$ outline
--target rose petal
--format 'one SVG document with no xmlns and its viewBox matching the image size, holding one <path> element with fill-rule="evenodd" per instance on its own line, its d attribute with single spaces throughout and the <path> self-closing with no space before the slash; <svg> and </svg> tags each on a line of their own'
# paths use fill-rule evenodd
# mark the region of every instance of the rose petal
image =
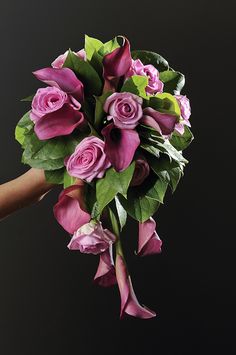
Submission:
<svg viewBox="0 0 236 355">
<path fill-rule="evenodd" d="M 100 260 L 98 268 L 96 274 L 94 278 L 94 282 L 99 285 L 104 287 L 108 287 L 113 285 L 117 283 L 113 258 L 112 253 L 112 245 L 110 245 L 110 247 L 104 252 L 100 255 Z"/>
<path fill-rule="evenodd" d="M 35 125 L 34 129 L 37 136 L 40 140 L 44 140 L 59 136 L 67 135 L 71 134 L 76 127 L 84 125 L 85 121 L 83 113 L 76 110 L 69 104 L 65 104 L 62 108 L 54 112 L 45 115 L 38 119 Z"/>
<path fill-rule="evenodd" d="M 151 216 L 148 220 L 142 223 L 139 222 L 139 235 L 138 250 L 137 254 L 141 256 L 154 254 L 162 252 L 161 251 L 162 242 L 161 240 L 157 234 L 155 228 L 156 230 L 156 223 L 155 221 Z"/>
<path fill-rule="evenodd" d="M 80 201 L 82 201 L 82 185 L 77 184 L 69 187 L 63 190 L 59 196 L 59 199 L 57 203 L 54 207 L 54 215 L 58 222 L 68 233 L 72 234 L 79 228 L 90 220 L 90 214 L 85 211 L 82 207 Z M 73 192 L 73 196 L 69 195 Z M 75 195 L 77 191 L 77 197 Z"/>
<path fill-rule="evenodd" d="M 84 94 L 83 93 L 83 86 L 82 82 L 78 79 L 72 70 L 68 68 L 44 68 L 33 72 L 37 79 L 51 86 L 55 86 L 59 88 L 67 93 L 72 95 L 81 102 L 83 101 Z"/>
<path fill-rule="evenodd" d="M 118 254 L 116 257 L 116 275 L 120 293 L 121 299 L 121 306 L 120 317 L 123 318 L 125 313 L 135 317 L 146 319 L 151 318 L 156 316 L 156 313 L 144 306 L 141 306 L 138 301 L 134 292 L 130 276 L 128 275 L 125 263 L 122 257 Z"/>
<path fill-rule="evenodd" d="M 120 129 L 116 127 L 111 123 L 106 126 L 102 131 L 102 133 L 105 138 L 105 146 L 104 150 L 109 160 L 114 167 L 116 171 L 121 171 L 127 168 L 130 164 L 133 158 L 135 152 L 140 143 L 139 135 L 135 130 L 127 129 Z"/>
<path fill-rule="evenodd" d="M 119 77 L 125 75 L 127 71 L 128 71 L 132 63 L 132 60 L 130 50 L 130 45 L 128 39 L 122 36 L 123 40 L 123 44 L 121 47 L 117 48 L 110 53 L 104 56 L 103 62 L 104 70 L 104 78 L 111 79 L 115 77 Z"/>
</svg>

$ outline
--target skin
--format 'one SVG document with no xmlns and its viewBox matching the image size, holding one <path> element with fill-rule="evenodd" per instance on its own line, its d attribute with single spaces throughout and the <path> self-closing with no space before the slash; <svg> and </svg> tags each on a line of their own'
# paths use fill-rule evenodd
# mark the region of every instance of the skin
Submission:
<svg viewBox="0 0 236 355">
<path fill-rule="evenodd" d="M 46 182 L 44 172 L 43 170 L 31 168 L 30 170 L 15 179 L 1 185 L 0 186 L 0 220 L 1 220 L 10 215 L 16 211 L 24 207 L 29 206 L 40 201 L 55 185 L 50 183 Z M 83 192 L 82 189 L 79 195 L 77 191 L 77 197 L 81 201 Z M 83 185 L 83 180 L 77 180 L 77 184 Z M 73 195 L 73 192 L 70 194 Z"/>
</svg>

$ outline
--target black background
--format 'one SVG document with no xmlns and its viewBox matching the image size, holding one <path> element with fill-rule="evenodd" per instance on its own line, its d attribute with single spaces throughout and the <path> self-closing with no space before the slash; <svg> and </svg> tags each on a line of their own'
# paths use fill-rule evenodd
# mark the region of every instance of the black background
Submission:
<svg viewBox="0 0 236 355">
<path fill-rule="evenodd" d="M 20 163 L 21 148 L 14 140 L 14 127 L 21 116 L 28 108 L 27 104 L 19 101 L 40 86 L 30 73 L 34 70 L 49 65 L 54 58 L 69 47 L 77 51 L 83 47 L 84 32 L 105 41 L 118 34 L 124 34 L 131 40 L 132 48 L 153 50 L 163 55 L 174 68 L 186 74 L 186 85 L 184 91 L 191 99 L 192 109 L 192 124 L 195 140 L 184 156 L 191 161 L 185 171 L 185 176 L 174 195 L 169 194 L 164 205 L 156 215 L 157 229 L 164 242 L 162 255 L 139 259 L 132 253 L 136 246 L 137 224 L 129 222 L 123 236 L 135 290 L 140 302 L 157 311 L 158 316 L 151 320 L 126 319 L 119 321 L 120 300 L 117 288 L 103 289 L 91 284 L 98 262 L 97 257 L 70 252 L 67 248 L 68 236 L 53 219 L 52 206 L 56 201 L 59 189 L 54 190 L 39 204 L 19 212 L 0 223 L 0 355 L 43 355 L 112 353 L 181 355 L 186 354 L 235 354 L 235 263 L 235 222 L 233 218 L 233 195 L 235 183 L 234 166 L 235 107 L 233 43 L 235 14 L 234 1 L 192 1 L 176 0 L 148 2 L 128 1 L 38 1 L 17 1 L 7 0 L 0 3 L 0 76 L 1 80 L 0 137 L 0 183 L 10 180 L 28 169 Z"/>
</svg>

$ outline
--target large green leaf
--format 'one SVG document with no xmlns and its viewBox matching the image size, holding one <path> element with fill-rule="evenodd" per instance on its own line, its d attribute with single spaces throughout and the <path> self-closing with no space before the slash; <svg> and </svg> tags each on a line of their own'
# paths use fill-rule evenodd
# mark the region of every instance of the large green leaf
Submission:
<svg viewBox="0 0 236 355">
<path fill-rule="evenodd" d="M 167 61 L 160 55 L 154 52 L 143 50 L 135 50 L 131 52 L 131 54 L 133 59 L 140 59 L 145 65 L 150 64 L 151 64 L 157 68 L 159 72 L 164 71 L 169 69 L 169 66 Z"/>
<path fill-rule="evenodd" d="M 145 89 L 148 83 L 148 78 L 147 76 L 143 76 L 135 75 L 127 79 L 121 89 L 121 92 L 130 92 L 136 95 L 146 99 L 147 97 L 147 95 Z"/>
<path fill-rule="evenodd" d="M 77 179 L 69 175 L 67 171 L 64 168 L 63 181 L 64 188 L 66 188 L 74 184 L 76 180 Z"/>
<path fill-rule="evenodd" d="M 117 37 L 114 37 L 113 39 L 105 43 L 98 51 L 98 53 L 102 56 L 106 55 L 106 54 L 110 53 L 120 46 L 118 42 Z"/>
<path fill-rule="evenodd" d="M 174 132 L 171 137 L 170 142 L 177 150 L 181 151 L 187 148 L 190 144 L 194 138 L 193 135 L 188 126 L 185 125 L 184 128 L 184 134 L 182 135 L 177 132 Z"/>
<path fill-rule="evenodd" d="M 178 95 L 181 91 L 185 84 L 185 78 L 183 74 L 179 72 L 172 70 L 167 70 L 160 73 L 160 79 L 164 84 L 164 92 L 168 92 L 169 93 Z"/>
<path fill-rule="evenodd" d="M 100 95 L 102 91 L 103 85 L 103 84 L 102 80 L 97 72 L 89 62 L 83 60 L 76 55 L 70 50 L 69 51 L 67 57 L 64 63 L 63 67 L 67 67 L 73 70 L 81 81 L 83 82 L 85 91 L 86 93 L 91 95 L 95 94 L 96 95 Z"/>
<path fill-rule="evenodd" d="M 50 171 L 44 170 L 46 181 L 50 183 L 57 184 L 63 184 L 64 178 L 65 167 L 60 169 Z"/>
<path fill-rule="evenodd" d="M 179 118 L 181 114 L 179 105 L 177 100 L 172 94 L 168 93 L 162 93 L 157 95 L 153 97 L 150 97 L 148 104 L 151 107 L 156 110 L 160 112 L 172 114 L 176 115 Z"/>
<path fill-rule="evenodd" d="M 117 172 L 113 167 L 107 170 L 104 178 L 97 180 L 96 185 L 96 195 L 100 213 L 108 203 L 113 200 L 117 193 L 121 193 L 124 196 L 126 196 L 129 185 L 132 178 L 135 166 L 134 161 L 128 168 L 121 172 Z"/>
<path fill-rule="evenodd" d="M 90 61 L 92 58 L 95 52 L 98 52 L 99 50 L 103 45 L 103 43 L 99 40 L 95 38 L 90 37 L 87 35 L 85 35 L 85 47 L 86 56 L 86 60 Z"/>
</svg>

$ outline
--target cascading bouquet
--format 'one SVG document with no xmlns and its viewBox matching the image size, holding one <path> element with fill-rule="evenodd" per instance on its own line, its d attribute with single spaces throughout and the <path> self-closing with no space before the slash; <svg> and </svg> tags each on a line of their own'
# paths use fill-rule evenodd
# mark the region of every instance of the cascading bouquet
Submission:
<svg viewBox="0 0 236 355">
<path fill-rule="evenodd" d="M 140 304 L 135 296 L 121 244 L 121 232 L 126 223 L 127 214 L 139 222 L 139 232 L 136 255 L 141 256 L 160 253 L 162 242 L 157 233 L 155 221 L 152 217 L 162 203 L 168 186 L 174 191 L 183 173 L 187 161 L 181 153 L 191 142 L 193 137 L 189 128 L 190 106 L 188 98 L 180 94 L 185 82 L 183 74 L 172 69 L 163 57 L 153 52 L 142 50 L 131 51 L 128 39 L 120 35 L 106 43 L 85 35 L 85 47 L 78 52 L 69 50 L 54 60 L 50 67 L 38 70 L 33 73 L 35 77 L 47 85 L 37 90 L 35 94 L 22 101 L 31 101 L 31 108 L 17 124 L 15 135 L 23 149 L 22 162 L 32 167 L 44 169 L 47 182 L 63 184 L 64 188 L 54 209 L 55 218 L 71 236 L 68 246 L 70 250 L 78 250 L 83 253 L 100 254 L 100 260 L 94 280 L 97 284 L 107 287 L 118 283 L 121 299 L 121 318 L 126 314 L 142 318 L 150 318 L 156 316 L 155 312 Z M 115 253 L 115 264 L 113 257 Z"/>
</svg>

